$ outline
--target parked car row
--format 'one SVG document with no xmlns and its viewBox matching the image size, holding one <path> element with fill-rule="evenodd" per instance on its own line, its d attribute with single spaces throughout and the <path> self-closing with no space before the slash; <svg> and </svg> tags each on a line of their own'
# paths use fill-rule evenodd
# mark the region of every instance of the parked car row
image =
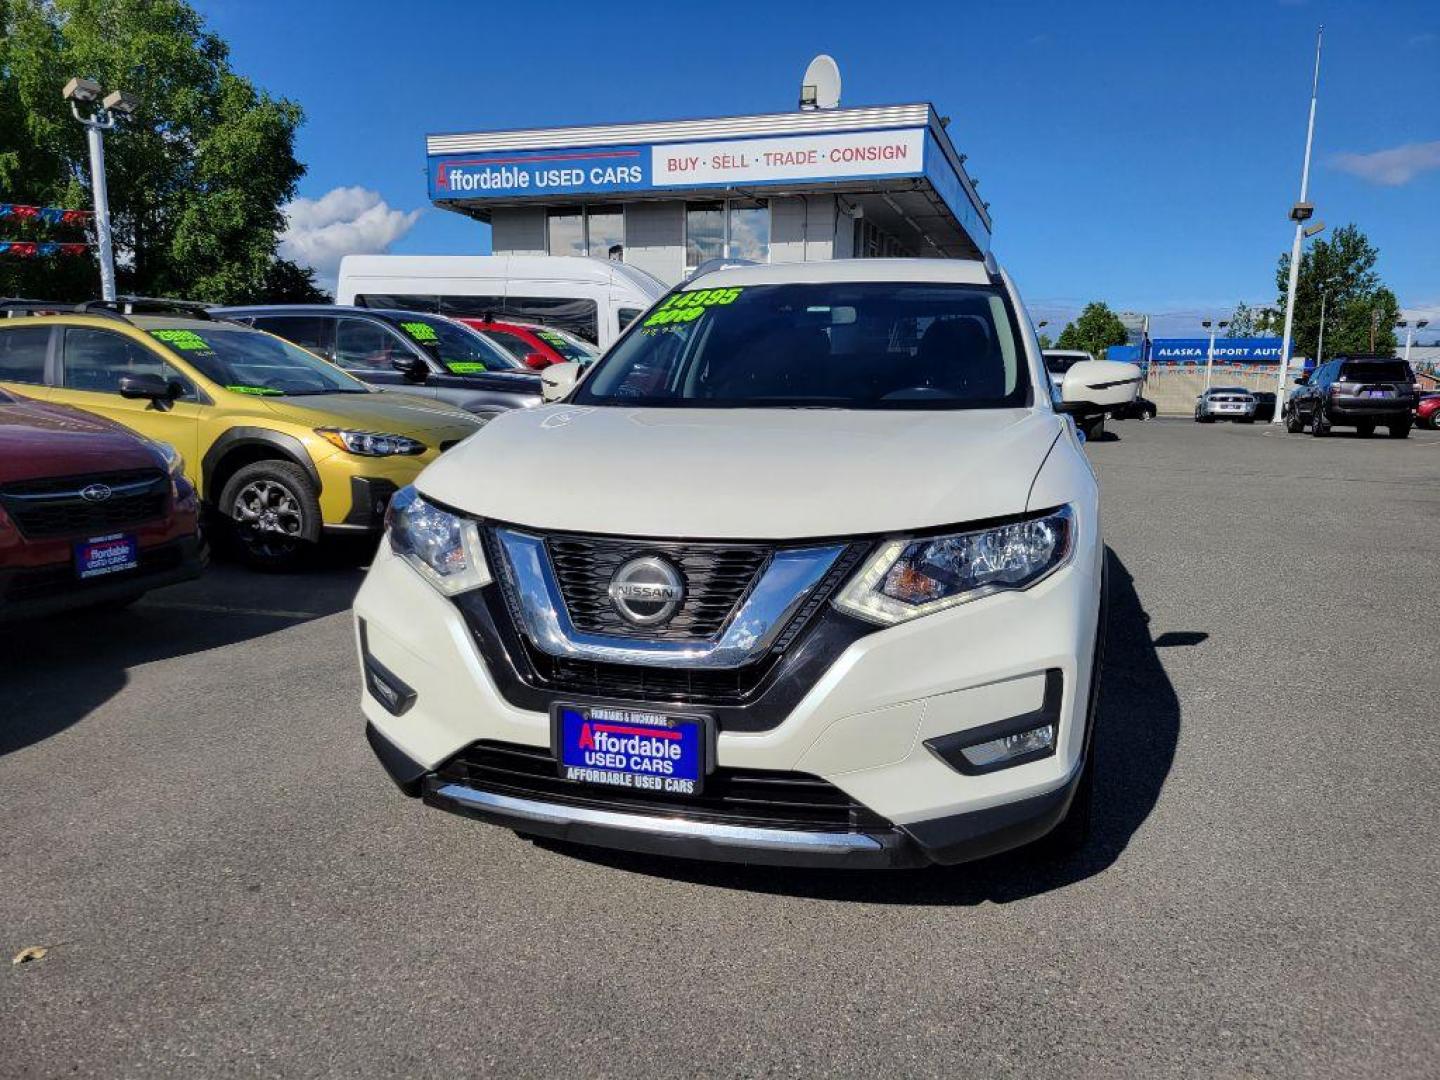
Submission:
<svg viewBox="0 0 1440 1080">
<path fill-rule="evenodd" d="M 197 574 L 204 561 L 200 514 L 205 509 L 216 536 L 253 567 L 292 570 L 326 537 L 380 534 L 391 495 L 412 480 L 425 465 L 484 425 L 484 419 L 431 396 L 380 392 L 336 366 L 280 338 L 184 303 L 132 298 L 74 306 L 0 300 L 0 419 L 7 441 L 0 477 L 0 618 L 80 604 L 132 600 L 143 591 Z"/>
</svg>

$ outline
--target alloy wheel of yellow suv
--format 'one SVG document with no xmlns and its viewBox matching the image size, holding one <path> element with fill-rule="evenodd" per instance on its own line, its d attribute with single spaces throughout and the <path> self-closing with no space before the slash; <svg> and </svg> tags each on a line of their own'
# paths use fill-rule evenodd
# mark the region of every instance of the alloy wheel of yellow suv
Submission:
<svg viewBox="0 0 1440 1080">
<path fill-rule="evenodd" d="M 125 299 L 79 305 L 74 311 L 30 305 L 32 318 L 0 319 L 0 385 L 33 398 L 73 405 L 120 422 L 153 439 L 169 444 L 184 458 L 186 474 L 208 506 L 222 518 L 223 531 L 246 562 L 263 569 L 286 570 L 302 564 L 322 537 L 338 534 L 379 534 L 390 497 L 446 450 L 482 426 L 473 415 L 432 400 L 376 390 L 313 355 L 277 337 L 175 303 Z"/>
</svg>

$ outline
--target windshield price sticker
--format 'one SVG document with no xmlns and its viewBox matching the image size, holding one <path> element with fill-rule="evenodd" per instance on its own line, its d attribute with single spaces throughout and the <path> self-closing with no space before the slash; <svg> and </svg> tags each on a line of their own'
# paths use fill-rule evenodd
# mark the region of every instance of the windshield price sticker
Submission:
<svg viewBox="0 0 1440 1080">
<path fill-rule="evenodd" d="M 566 339 L 554 331 L 546 330 L 540 330 L 536 332 L 538 337 L 552 344 L 561 345 L 567 344 Z"/>
<path fill-rule="evenodd" d="M 685 795 L 698 794 L 701 788 L 704 723 L 700 717 L 682 717 L 637 710 L 562 705 L 557 711 L 557 727 L 562 775 L 571 781 Z"/>
<path fill-rule="evenodd" d="M 191 330 L 176 330 L 159 329 L 150 331 L 153 337 L 181 351 L 213 352 L 212 346 L 198 334 Z"/>
<path fill-rule="evenodd" d="M 438 341 L 438 337 L 434 328 L 427 323 L 414 321 L 400 323 L 403 330 L 415 340 L 424 343 L 434 343 Z"/>
<path fill-rule="evenodd" d="M 268 387 L 261 387 L 245 385 L 227 385 L 225 388 L 230 391 L 238 393 L 260 396 L 284 396 L 284 391 Z"/>
<path fill-rule="evenodd" d="M 485 372 L 489 369 L 484 363 L 476 361 L 445 361 L 447 368 L 454 374 L 469 374 Z"/>
<path fill-rule="evenodd" d="M 649 316 L 643 324 L 646 328 L 693 321 L 699 318 L 712 307 L 730 305 L 744 292 L 741 288 L 717 288 L 696 290 L 674 294 Z"/>
</svg>

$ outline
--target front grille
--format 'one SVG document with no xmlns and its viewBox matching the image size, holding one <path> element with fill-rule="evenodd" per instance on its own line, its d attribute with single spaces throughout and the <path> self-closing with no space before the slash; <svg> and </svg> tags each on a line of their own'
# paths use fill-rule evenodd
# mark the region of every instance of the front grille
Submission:
<svg viewBox="0 0 1440 1080">
<path fill-rule="evenodd" d="M 92 535 L 156 520 L 164 515 L 169 486 L 165 473 L 157 468 L 15 482 L 0 489 L 0 504 L 25 536 L 34 539 L 87 534 Z M 104 484 L 115 492 L 105 501 L 91 502 L 80 496 L 79 491 L 93 484 Z"/>
<path fill-rule="evenodd" d="M 171 545 L 163 548 L 142 549 L 138 556 L 138 565 L 135 569 L 86 579 L 79 578 L 72 564 L 64 564 L 33 569 L 22 569 L 11 572 L 0 591 L 6 601 L 18 602 L 80 592 L 122 581 L 129 581 L 174 569 L 182 563 L 183 554 L 179 546 Z"/>
<path fill-rule="evenodd" d="M 691 821 L 810 831 L 835 832 L 877 831 L 892 828 L 890 822 L 862 806 L 829 782 L 807 774 L 764 770 L 719 768 L 706 777 L 701 796 L 679 796 L 660 792 L 594 787 L 561 777 L 556 759 L 550 749 L 486 740 L 468 746 L 441 766 L 436 773 L 442 782 L 463 784 L 477 790 L 574 806 L 684 819 Z"/>
<path fill-rule="evenodd" d="M 850 544 L 780 632 L 768 653 L 757 661 L 732 669 L 709 669 L 634 665 L 552 656 L 535 648 L 524 634 L 518 615 L 519 605 L 507 573 L 498 574 L 505 603 L 505 611 L 521 644 L 526 662 L 518 674 L 534 688 L 585 696 L 662 703 L 682 703 L 708 707 L 739 706 L 751 701 L 762 688 L 779 658 L 799 640 L 843 583 L 873 546 L 864 541 Z"/>
<path fill-rule="evenodd" d="M 572 623 L 583 632 L 661 640 L 704 640 L 716 636 L 755 580 L 773 550 L 769 546 L 662 542 L 552 534 L 546 538 L 547 549 Z M 624 619 L 613 606 L 607 591 L 615 572 L 629 560 L 649 555 L 660 556 L 677 566 L 685 583 L 685 598 L 678 611 L 662 626 L 637 626 Z"/>
</svg>

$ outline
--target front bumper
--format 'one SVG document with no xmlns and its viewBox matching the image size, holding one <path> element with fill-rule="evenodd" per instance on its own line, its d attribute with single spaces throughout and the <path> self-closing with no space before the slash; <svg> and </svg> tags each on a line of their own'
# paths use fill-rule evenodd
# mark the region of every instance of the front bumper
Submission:
<svg viewBox="0 0 1440 1080">
<path fill-rule="evenodd" d="M 371 745 L 401 788 L 432 805 L 531 834 L 640 852 L 759 863 L 814 866 L 897 867 L 960 862 L 1018 846 L 1043 836 L 1065 815 L 1080 777 L 1087 744 L 1102 590 L 1102 545 L 1082 528 L 1070 565 L 1024 593 L 1001 594 L 858 637 L 840 652 L 773 724 L 728 727 L 720 710 L 714 758 L 718 768 L 802 774 L 832 786 L 867 812 L 867 825 L 852 831 L 754 828 L 733 820 L 701 822 L 683 816 L 624 812 L 587 800 L 584 805 L 466 782 L 447 765 L 478 742 L 543 749 L 551 746 L 550 718 L 541 701 L 507 699 L 507 672 L 492 670 L 456 604 L 442 597 L 384 545 L 355 602 L 361 656 L 401 683 L 408 699 L 388 707 L 370 690 L 361 697 Z M 981 775 L 967 775 L 940 758 L 926 743 L 1036 711 L 1045 697 L 1046 672 L 1058 672 L 1061 686 L 1055 754 Z M 586 701 L 557 694 L 553 700 Z"/>
<path fill-rule="evenodd" d="M 0 569 L 0 623 L 40 617 L 129 599 L 149 591 L 200 577 L 209 557 L 199 535 L 194 534 L 168 543 L 141 548 L 140 566 L 135 570 L 89 582 L 77 579 L 70 561 L 41 567 Z"/>
</svg>

